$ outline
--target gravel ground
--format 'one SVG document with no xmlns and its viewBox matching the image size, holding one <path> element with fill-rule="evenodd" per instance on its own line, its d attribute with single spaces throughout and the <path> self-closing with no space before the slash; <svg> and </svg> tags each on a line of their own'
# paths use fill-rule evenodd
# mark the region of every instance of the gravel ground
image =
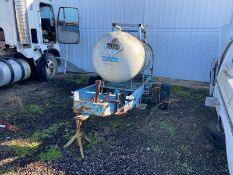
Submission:
<svg viewBox="0 0 233 175">
<path fill-rule="evenodd" d="M 202 89 L 193 89 L 174 87 L 173 90 L 171 103 L 167 111 L 156 110 L 155 106 L 148 105 L 147 110 L 140 110 L 136 109 L 124 116 L 114 116 L 106 118 L 98 118 L 92 117 L 82 125 L 82 130 L 89 139 L 89 142 L 84 141 L 85 159 L 81 159 L 77 143 L 73 143 L 69 148 L 63 149 L 64 145 L 75 132 L 75 126 L 74 115 L 71 109 L 72 105 L 71 92 L 72 91 L 85 86 L 89 75 L 66 74 L 68 75 L 59 75 L 56 80 L 48 83 L 42 82 L 28 81 L 5 88 L 0 89 L 0 116 L 6 120 L 15 124 L 20 130 L 15 134 L 4 130 L 0 131 L 0 174 L 82 174 L 109 174 L 120 175 L 124 174 L 167 175 L 184 175 L 188 174 L 211 175 L 220 175 L 228 174 L 226 157 L 225 151 L 217 148 L 205 138 L 206 133 L 204 129 L 208 122 L 216 119 L 216 114 L 214 110 L 209 108 L 204 107 L 204 100 L 208 92 Z"/>
</svg>

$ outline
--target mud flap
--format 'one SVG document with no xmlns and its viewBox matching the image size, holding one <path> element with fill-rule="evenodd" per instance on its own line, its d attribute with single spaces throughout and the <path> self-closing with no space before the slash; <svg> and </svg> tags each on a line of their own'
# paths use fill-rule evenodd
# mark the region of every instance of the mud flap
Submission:
<svg viewBox="0 0 233 175">
<path fill-rule="evenodd" d="M 219 104 L 219 102 L 218 98 L 214 97 L 207 97 L 205 101 L 205 106 L 210 107 L 216 108 Z"/>
<path fill-rule="evenodd" d="M 42 81 L 46 81 L 46 75 L 45 66 L 45 62 L 44 55 L 42 58 L 36 61 L 36 77 L 37 79 Z"/>
<path fill-rule="evenodd" d="M 213 143 L 214 146 L 220 149 L 226 150 L 225 137 L 224 133 L 222 133 L 218 127 L 219 127 L 219 123 L 215 121 L 211 121 L 211 123 L 210 121 L 205 129 L 204 128 L 206 138 L 212 143 Z"/>
</svg>

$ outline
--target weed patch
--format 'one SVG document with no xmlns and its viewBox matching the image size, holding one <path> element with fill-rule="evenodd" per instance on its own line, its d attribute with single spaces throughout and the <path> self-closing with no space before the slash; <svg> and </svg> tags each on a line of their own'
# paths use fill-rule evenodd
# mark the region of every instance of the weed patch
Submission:
<svg viewBox="0 0 233 175">
<path fill-rule="evenodd" d="M 44 108 L 43 107 L 38 105 L 32 104 L 33 105 L 29 105 L 26 110 L 26 112 L 36 114 L 43 114 L 44 110 Z"/>
<path fill-rule="evenodd" d="M 172 86 L 172 92 L 178 96 L 183 97 L 190 97 L 191 96 L 191 92 L 187 90 L 185 90 L 179 86 Z"/>
<path fill-rule="evenodd" d="M 96 133 L 92 132 L 88 137 L 89 140 L 88 141 L 87 148 L 90 150 L 94 151 L 96 147 L 97 146 L 99 141 L 99 137 L 98 133 Z"/>
<path fill-rule="evenodd" d="M 88 142 L 87 146 L 88 150 L 89 150 L 93 153 L 98 155 L 99 154 L 102 152 L 101 145 L 106 144 L 106 140 L 105 142 L 104 137 L 96 132 L 92 132 L 92 133 L 88 135 Z"/>
<path fill-rule="evenodd" d="M 188 173 L 193 173 L 193 167 L 186 162 L 184 162 L 180 164 L 182 169 Z"/>
<path fill-rule="evenodd" d="M 66 132 L 64 136 L 66 140 L 70 140 L 76 133 L 73 131 L 69 131 L 67 132 Z"/>
<path fill-rule="evenodd" d="M 12 140 L 14 141 L 10 141 L 7 145 L 11 149 L 12 149 L 13 152 L 18 156 L 22 158 L 24 157 L 31 156 L 34 150 L 38 149 L 40 145 L 40 142 L 28 140 Z"/>
<path fill-rule="evenodd" d="M 62 154 L 59 148 L 60 147 L 53 146 L 55 147 L 52 147 L 47 150 L 46 151 L 46 152 L 41 153 L 40 156 L 40 160 L 45 161 L 47 161 L 56 160 L 62 156 Z"/>
<path fill-rule="evenodd" d="M 171 123 L 167 121 L 165 121 L 161 123 L 161 128 L 167 132 L 172 138 L 175 138 L 176 136 L 176 130 L 175 126 Z"/>
<path fill-rule="evenodd" d="M 192 92 L 192 98 L 196 100 L 200 100 L 205 99 L 206 96 L 208 96 L 208 92 L 209 91 L 205 90 L 199 89 L 201 90 L 196 90 Z"/>
<path fill-rule="evenodd" d="M 183 152 L 187 152 L 188 150 L 188 146 L 183 144 L 181 146 L 181 151 Z"/>
<path fill-rule="evenodd" d="M 71 83 L 72 83 L 78 86 L 86 85 L 86 81 L 82 80 L 84 79 L 72 78 L 66 78 L 65 81 Z"/>
<path fill-rule="evenodd" d="M 120 127 L 124 125 L 125 123 L 126 122 L 122 119 L 118 118 L 110 122 L 110 125 L 113 130 L 115 130 Z"/>
<path fill-rule="evenodd" d="M 35 132 L 34 134 L 33 132 L 32 139 L 35 140 L 40 140 L 46 138 L 51 138 L 53 134 L 57 132 L 59 128 L 66 126 L 70 124 L 70 122 L 59 122 L 61 123 L 57 123 L 44 130 Z"/>
<path fill-rule="evenodd" d="M 158 145 L 154 145 L 153 147 L 152 145 L 152 149 L 155 153 L 159 154 L 163 154 L 164 152 L 164 148 L 162 146 Z"/>
</svg>

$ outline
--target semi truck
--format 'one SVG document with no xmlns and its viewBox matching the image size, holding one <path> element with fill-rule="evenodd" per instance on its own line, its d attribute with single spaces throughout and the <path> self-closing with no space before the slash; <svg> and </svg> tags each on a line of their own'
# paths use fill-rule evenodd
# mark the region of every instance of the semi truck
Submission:
<svg viewBox="0 0 233 175">
<path fill-rule="evenodd" d="M 66 44 L 78 44 L 80 40 L 79 17 L 79 12 L 77 8 L 71 7 L 60 7 L 57 15 L 54 14 L 54 8 L 51 0 L 1 0 L 0 5 L 0 87 L 21 81 L 27 79 L 32 76 L 42 80 L 50 80 L 54 78 L 61 62 L 60 59 L 61 54 L 60 53 L 59 43 Z"/>
</svg>

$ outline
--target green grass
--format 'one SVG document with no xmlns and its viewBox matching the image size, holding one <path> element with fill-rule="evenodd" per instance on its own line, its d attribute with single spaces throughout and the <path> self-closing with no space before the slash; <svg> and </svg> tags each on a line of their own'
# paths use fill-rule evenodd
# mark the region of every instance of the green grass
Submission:
<svg viewBox="0 0 233 175">
<path fill-rule="evenodd" d="M 67 140 L 69 140 L 76 134 L 75 131 L 69 131 L 64 134 L 64 138 Z"/>
<path fill-rule="evenodd" d="M 9 144 L 6 145 L 9 146 L 9 147 L 14 153 L 15 154 L 20 157 L 22 158 L 24 157 L 31 156 L 34 151 L 39 148 L 40 144 L 40 142 L 28 140 L 17 140 L 19 141 L 12 140 L 14 141 L 10 141 Z"/>
<path fill-rule="evenodd" d="M 40 154 L 40 160 L 45 161 L 47 161 L 56 160 L 62 156 L 62 154 L 59 148 L 60 147 L 55 147 L 55 146 L 50 148 L 44 152 Z"/>
<path fill-rule="evenodd" d="M 164 153 L 164 148 L 162 146 L 158 145 L 154 145 L 153 147 L 152 145 L 152 149 L 155 153 L 162 154 Z"/>
<path fill-rule="evenodd" d="M 186 152 L 188 151 L 188 146 L 184 144 L 182 144 L 181 147 L 181 151 Z"/>
<path fill-rule="evenodd" d="M 86 85 L 86 80 L 76 78 L 70 77 L 72 78 L 66 78 L 65 81 L 71 83 L 72 83 L 78 86 Z"/>
<path fill-rule="evenodd" d="M 31 104 L 33 105 L 29 105 L 26 110 L 28 113 L 39 114 L 43 114 L 44 110 L 45 110 L 43 106 L 38 106 L 40 105 Z"/>
<path fill-rule="evenodd" d="M 40 131 L 38 131 L 34 132 L 31 138 L 34 140 L 40 140 L 46 138 L 50 138 L 54 135 L 53 134 L 57 132 L 59 128 L 66 126 L 70 124 L 70 122 L 59 122 L 61 123 L 57 123 L 44 130 Z"/>
<path fill-rule="evenodd" d="M 194 90 L 192 94 L 192 98 L 194 98 L 196 100 L 201 100 L 205 99 L 205 97 L 209 95 L 208 92 L 208 90 L 204 89 L 197 89 L 199 90 Z"/>
<path fill-rule="evenodd" d="M 163 121 L 161 124 L 161 128 L 173 138 L 177 137 L 176 136 L 176 127 L 171 123 L 167 121 Z"/>
<path fill-rule="evenodd" d="M 191 92 L 188 90 L 186 90 L 179 86 L 172 86 L 172 92 L 178 96 L 183 97 L 190 97 L 191 96 Z"/>
<path fill-rule="evenodd" d="M 184 162 L 180 164 L 181 168 L 188 173 L 193 173 L 194 171 L 193 172 L 193 167 L 186 162 Z"/>
<path fill-rule="evenodd" d="M 10 111 L 5 111 L 0 114 L 0 115 L 3 120 L 10 120 L 11 116 L 12 115 L 8 112 Z"/>
<path fill-rule="evenodd" d="M 82 157 L 80 156 L 78 156 L 76 157 L 77 161 L 81 161 L 82 159 Z"/>
<path fill-rule="evenodd" d="M 88 138 L 89 140 L 87 146 L 88 149 L 94 151 L 99 141 L 99 137 L 97 133 L 93 133 L 93 131 L 89 136 L 88 134 Z"/>
<path fill-rule="evenodd" d="M 124 119 L 120 118 L 118 118 L 114 119 L 114 120 L 110 122 L 110 125 L 113 130 L 115 130 L 120 127 L 125 125 L 126 124 Z"/>
<path fill-rule="evenodd" d="M 9 170 L 6 174 L 5 172 L 5 175 L 14 175 L 19 174 L 17 172 L 13 170 Z M 0 172 L 1 175 L 4 174 Z"/>
<path fill-rule="evenodd" d="M 87 145 L 88 146 L 86 146 L 88 150 L 89 150 L 96 155 L 100 154 L 102 151 L 103 145 L 104 147 L 109 145 L 109 144 L 104 138 L 102 135 L 96 132 L 92 132 L 87 136 L 89 140 L 88 139 Z"/>
<path fill-rule="evenodd" d="M 96 119 L 96 117 L 94 116 L 90 116 L 88 119 L 88 121 L 95 121 Z"/>
</svg>

